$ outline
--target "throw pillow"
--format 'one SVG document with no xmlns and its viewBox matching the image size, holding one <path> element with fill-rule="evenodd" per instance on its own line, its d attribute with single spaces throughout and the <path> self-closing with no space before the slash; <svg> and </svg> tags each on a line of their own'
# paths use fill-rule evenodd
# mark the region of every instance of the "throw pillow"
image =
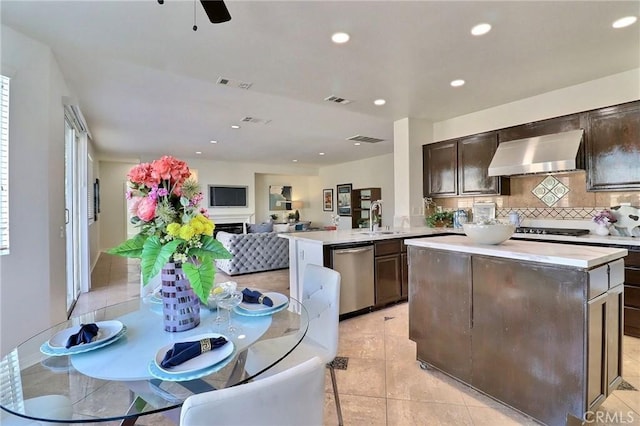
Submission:
<svg viewBox="0 0 640 426">
<path fill-rule="evenodd" d="M 248 233 L 258 233 L 273 232 L 273 224 L 271 223 L 262 223 L 260 224 L 248 224 Z"/>
</svg>

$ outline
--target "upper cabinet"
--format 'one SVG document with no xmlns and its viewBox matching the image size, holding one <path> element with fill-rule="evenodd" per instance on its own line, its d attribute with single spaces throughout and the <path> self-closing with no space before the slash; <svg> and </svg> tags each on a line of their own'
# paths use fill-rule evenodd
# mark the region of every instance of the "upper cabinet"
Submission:
<svg viewBox="0 0 640 426">
<path fill-rule="evenodd" d="M 424 145 L 423 148 L 423 190 L 424 196 L 453 196 L 458 195 L 457 188 L 457 140 L 453 140 Z"/>
<path fill-rule="evenodd" d="M 588 128 L 585 142 L 587 155 L 587 189 L 593 191 L 640 190 L 640 100 L 594 111 L 588 113 Z"/>
<path fill-rule="evenodd" d="M 423 190 L 424 196 L 436 197 L 484 195 L 507 195 L 509 191 L 509 179 L 502 177 L 488 177 L 488 170 L 489 165 L 497 148 L 498 142 L 497 132 L 488 132 L 463 138 L 424 145 L 423 150 Z"/>
</svg>

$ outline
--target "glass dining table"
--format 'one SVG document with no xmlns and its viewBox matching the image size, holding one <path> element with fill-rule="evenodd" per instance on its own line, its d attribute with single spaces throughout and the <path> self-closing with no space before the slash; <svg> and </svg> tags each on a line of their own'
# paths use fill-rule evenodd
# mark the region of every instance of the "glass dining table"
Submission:
<svg viewBox="0 0 640 426">
<path fill-rule="evenodd" d="M 69 423 L 118 422 L 124 425 L 133 425 L 137 419 L 151 414 L 178 409 L 189 396 L 245 383 L 271 368 L 287 356 L 304 339 L 309 323 L 306 308 L 297 300 L 289 298 L 287 304 L 279 309 L 264 311 L 234 311 L 232 317 L 235 333 L 228 333 L 226 321 L 221 324 L 215 321 L 216 311 L 201 305 L 201 323 L 193 329 L 181 332 L 165 332 L 163 326 L 162 305 L 146 299 L 137 299 L 103 308 L 65 321 L 26 340 L 2 358 L 0 374 L 3 384 L 3 395 L 8 388 L 13 397 L 3 396 L 0 408 L 14 415 L 46 422 Z M 199 356 L 189 361 L 189 366 L 173 371 L 161 367 L 162 356 L 177 342 L 192 341 L 218 334 L 225 336 L 229 342 L 221 348 Z M 72 346 L 68 349 L 56 346 L 61 336 L 65 337 L 82 324 L 104 324 L 105 338 L 87 345 Z M 25 401 L 48 395 L 64 395 L 71 404 L 71 411 L 61 416 L 59 411 L 52 415 L 46 412 L 24 412 Z M 276 352 L 270 358 L 259 358 L 260 365 L 251 365 L 251 374 L 244 368 L 251 345 L 269 339 L 278 342 Z"/>
</svg>

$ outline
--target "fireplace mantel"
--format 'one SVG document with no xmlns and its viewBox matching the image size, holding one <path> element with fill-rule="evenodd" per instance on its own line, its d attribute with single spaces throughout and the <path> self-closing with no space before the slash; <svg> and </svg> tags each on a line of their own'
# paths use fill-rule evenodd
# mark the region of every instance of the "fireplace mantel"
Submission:
<svg viewBox="0 0 640 426">
<path fill-rule="evenodd" d="M 254 213 L 229 214 L 218 214 L 209 212 L 209 217 L 216 223 L 253 223 L 253 219 L 255 215 Z"/>
</svg>

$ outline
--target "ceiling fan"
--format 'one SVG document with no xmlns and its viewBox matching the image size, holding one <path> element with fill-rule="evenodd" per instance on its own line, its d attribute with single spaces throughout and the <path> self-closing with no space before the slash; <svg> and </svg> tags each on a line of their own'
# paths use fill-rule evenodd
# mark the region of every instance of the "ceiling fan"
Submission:
<svg viewBox="0 0 640 426">
<path fill-rule="evenodd" d="M 232 20 L 228 10 L 225 5 L 223 0 L 200 0 L 201 3 L 211 23 L 217 24 L 218 23 L 222 23 Z M 195 25 L 195 0 L 194 1 L 194 23 L 193 30 L 196 31 L 197 29 L 197 25 Z M 160 5 L 164 4 L 164 0 L 157 0 Z"/>
</svg>

